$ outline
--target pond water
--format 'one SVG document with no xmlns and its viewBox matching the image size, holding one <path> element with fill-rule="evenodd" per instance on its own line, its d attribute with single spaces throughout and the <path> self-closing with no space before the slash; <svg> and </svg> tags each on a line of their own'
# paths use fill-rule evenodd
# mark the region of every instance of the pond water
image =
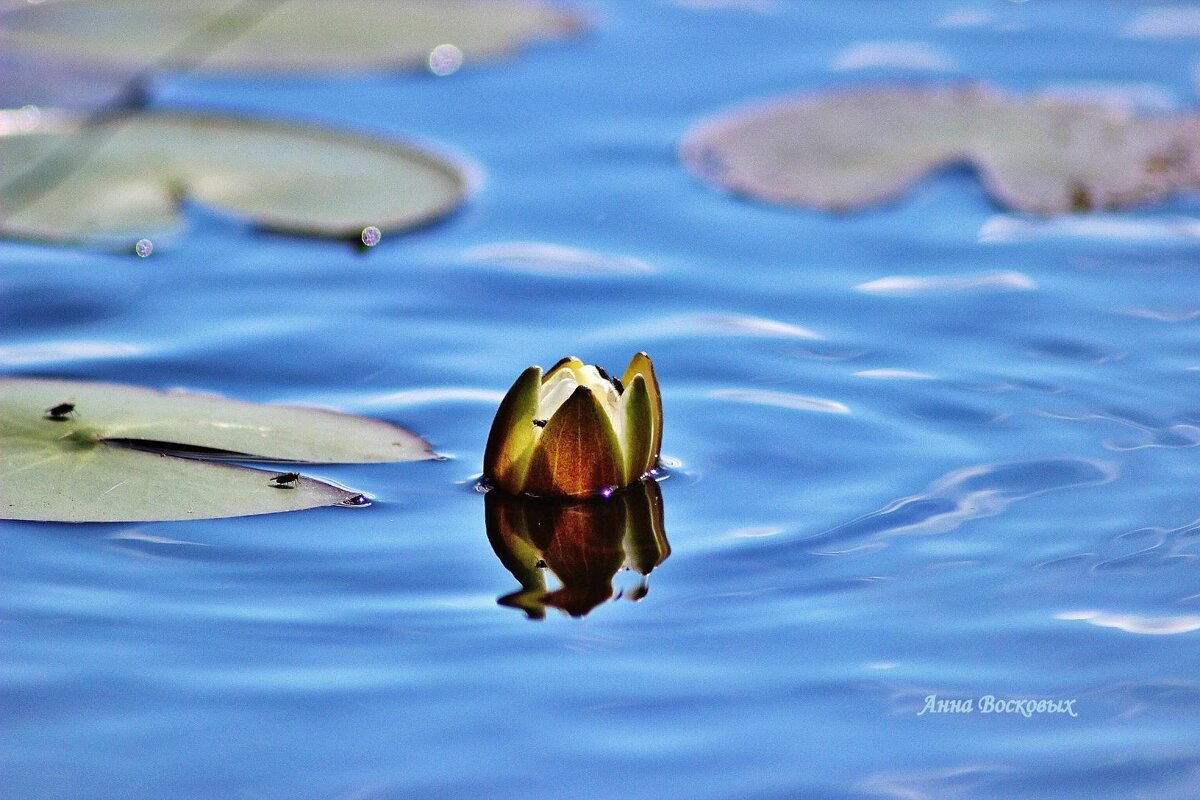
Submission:
<svg viewBox="0 0 1200 800">
<path fill-rule="evenodd" d="M 702 118 L 745 100 L 865 82 L 986 79 L 1015 92 L 1046 90 L 1103 95 L 1150 112 L 1192 107 L 1199 19 L 1185 8 L 1158 38 L 1152 8 L 1126 2 L 734 2 L 607 0 L 588 6 L 595 28 L 585 38 L 447 76 L 370 75 L 276 79 L 163 77 L 152 87 L 155 106 L 241 110 L 434 141 L 478 166 L 480 189 L 449 221 L 360 251 L 338 244 L 265 235 L 196 208 L 188 232 L 145 258 L 3 242 L 3 371 L 181 387 L 260 401 L 325 405 L 395 421 L 427 437 L 448 461 L 306 469 L 372 495 L 374 506 L 205 522 L 106 525 L 3 524 L 1 791 L 8 798 L 255 798 L 388 800 L 411 797 L 961 798 L 1195 798 L 1200 791 L 1200 495 L 1196 494 L 1200 435 L 1200 207 L 1192 196 L 1141 210 L 1046 221 L 1006 213 L 989 202 L 966 170 L 946 170 L 891 207 L 840 217 L 735 200 L 694 180 L 673 157 L 679 137 Z M 521 589 L 490 544 L 477 480 L 487 430 L 500 396 L 524 367 L 573 354 L 618 371 L 638 349 L 654 356 L 664 394 L 669 475 L 660 486 L 670 555 L 642 585 L 631 571 L 613 579 L 622 597 L 574 618 L 551 606 L 540 621 L 497 600 Z M 1053 701 L 1056 713 L 990 713 L 987 698 Z"/>
</svg>

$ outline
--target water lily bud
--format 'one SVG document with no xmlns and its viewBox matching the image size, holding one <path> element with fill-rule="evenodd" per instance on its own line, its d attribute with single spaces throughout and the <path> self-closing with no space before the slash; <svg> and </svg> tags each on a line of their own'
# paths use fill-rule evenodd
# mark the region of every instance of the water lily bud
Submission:
<svg viewBox="0 0 1200 800">
<path fill-rule="evenodd" d="M 569 356 L 545 373 L 536 365 L 524 371 L 501 402 L 490 433 L 484 457 L 484 480 L 512 494 L 584 497 L 631 485 L 659 464 L 662 433 L 662 410 L 658 384 L 650 358 L 641 352 L 634 356 L 620 381 L 609 377 L 602 369 Z"/>
</svg>

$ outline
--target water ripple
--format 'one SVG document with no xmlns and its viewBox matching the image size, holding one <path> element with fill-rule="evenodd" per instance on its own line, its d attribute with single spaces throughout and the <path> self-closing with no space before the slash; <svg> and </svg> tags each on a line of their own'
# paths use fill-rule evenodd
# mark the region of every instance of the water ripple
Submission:
<svg viewBox="0 0 1200 800">
<path fill-rule="evenodd" d="M 928 277 L 924 276 L 890 276 L 858 284 L 853 289 L 862 293 L 886 296 L 911 296 L 949 294 L 986 291 L 1027 291 L 1036 289 L 1038 285 L 1028 276 L 1018 271 L 996 271 L 984 273 Z"/>
<path fill-rule="evenodd" d="M 668 0 L 669 4 L 682 8 L 695 11 L 743 10 L 761 14 L 776 14 L 780 12 L 781 8 L 777 0 Z"/>
<path fill-rule="evenodd" d="M 1118 309 L 1115 313 L 1133 318 L 1144 319 L 1172 324 L 1191 321 L 1200 318 L 1200 308 L 1176 309 L 1129 308 L 1125 309 Z"/>
<path fill-rule="evenodd" d="M 540 242 L 503 242 L 477 246 L 464 251 L 459 258 L 465 262 L 495 266 L 519 272 L 547 275 L 564 276 L 603 274 L 634 274 L 655 272 L 649 263 L 631 256 L 601 253 L 574 247 Z"/>
<path fill-rule="evenodd" d="M 855 785 L 854 789 L 878 796 L 898 800 L 931 800 L 937 798 L 970 797 L 973 793 L 999 777 L 1007 775 L 1015 771 L 1010 766 L 995 764 L 973 764 L 969 763 L 943 768 L 881 772 L 868 777 Z"/>
<path fill-rule="evenodd" d="M 0 361 L 13 365 L 35 365 L 71 361 L 116 358 L 139 355 L 145 352 L 144 348 L 132 344 L 91 340 L 48 342 L 0 346 Z"/>
<path fill-rule="evenodd" d="M 403 390 L 374 397 L 364 401 L 368 405 L 414 406 L 453 402 L 497 404 L 504 398 L 504 392 L 479 388 L 463 387 L 431 387 L 417 389 Z"/>
<path fill-rule="evenodd" d="M 781 526 L 750 526 L 734 529 L 728 532 L 724 535 L 729 538 L 761 538 L 775 536 L 785 532 L 787 529 Z"/>
<path fill-rule="evenodd" d="M 661 339 L 695 336 L 746 337 L 815 340 L 825 339 L 822 335 L 808 328 L 772 319 L 729 313 L 700 313 L 653 319 L 601 330 L 590 338 L 619 340 L 634 336 L 644 340 L 648 335 Z"/>
<path fill-rule="evenodd" d="M 955 530 L 970 520 L 999 515 L 1012 503 L 1052 491 L 1099 485 L 1116 479 L 1116 467 L 1105 462 L 1072 458 L 1060 458 L 973 466 L 951 472 L 936 481 L 924 492 L 897 500 L 876 511 L 807 539 L 808 543 L 914 534 L 940 534 Z"/>
<path fill-rule="evenodd" d="M 986 10 L 970 8 L 962 8 L 949 11 L 940 17 L 933 23 L 936 28 L 954 29 L 981 28 L 992 24 L 995 20 L 994 13 Z"/>
<path fill-rule="evenodd" d="M 1175 678 L 1171 679 L 1148 678 L 1143 680 L 1131 680 L 1117 681 L 1078 693 L 1080 700 L 1091 706 L 1103 704 L 1114 709 L 1116 719 L 1127 719 L 1148 713 L 1172 712 L 1179 715 L 1194 716 L 1200 707 L 1200 686 L 1195 681 Z"/>
<path fill-rule="evenodd" d="M 1200 238 L 1200 219 L 1185 217 L 1160 217 L 1152 219 L 1133 219 L 1103 215 L 1067 216 L 1051 219 L 1033 219 L 1000 213 L 986 220 L 977 234 L 977 242 L 987 244 L 1001 244 L 1059 238 L 1092 239 L 1125 243 L 1167 241 L 1189 241 Z"/>
<path fill-rule="evenodd" d="M 715 390 L 708 395 L 713 398 L 745 403 L 833 414 L 851 414 L 850 408 L 839 402 L 822 398 L 797 394 L 772 391 L 754 390 L 731 390 Z"/>
<path fill-rule="evenodd" d="M 1200 557 L 1197 553 L 1191 552 L 1200 540 L 1200 520 L 1195 520 L 1187 524 L 1175 528 L 1163 527 L 1145 527 L 1123 532 L 1113 537 L 1110 543 L 1116 553 L 1097 554 L 1092 572 L 1117 572 L 1145 574 L 1153 570 L 1190 563 Z M 1119 552 L 1131 546 L 1132 552 Z"/>
<path fill-rule="evenodd" d="M 1096 626 L 1114 628 L 1133 634 L 1156 635 L 1168 635 L 1193 632 L 1200 629 L 1200 615 L 1187 615 L 1152 617 L 1133 614 L 1114 613 L 1095 610 L 1070 610 L 1054 614 L 1055 619 L 1069 621 L 1083 621 Z"/>
<path fill-rule="evenodd" d="M 936 377 L 929 373 L 914 370 L 891 368 L 881 368 L 856 371 L 854 375 L 865 378 L 889 380 L 932 380 Z"/>
<path fill-rule="evenodd" d="M 1116 439 L 1106 440 L 1102 445 L 1107 449 L 1118 452 L 1157 448 L 1170 449 L 1185 449 L 1200 446 L 1200 427 L 1184 423 L 1172 423 L 1156 426 L 1144 420 L 1136 420 L 1123 415 L 1111 412 L 1095 412 L 1076 415 L 1039 409 L 1033 413 L 1051 419 L 1074 422 L 1093 422 L 1110 423 L 1136 431 L 1136 437 L 1128 439 Z"/>
<path fill-rule="evenodd" d="M 1029 342 L 1029 348 L 1023 352 L 1031 358 L 1048 359 L 1094 364 L 1104 364 L 1124 360 L 1128 355 L 1127 351 L 1112 350 L 1091 342 L 1065 338 L 1045 338 Z"/>
</svg>

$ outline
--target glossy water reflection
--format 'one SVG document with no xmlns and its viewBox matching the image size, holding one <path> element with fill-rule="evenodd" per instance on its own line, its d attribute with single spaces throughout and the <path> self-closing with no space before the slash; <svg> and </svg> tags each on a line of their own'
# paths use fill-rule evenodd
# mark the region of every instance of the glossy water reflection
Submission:
<svg viewBox="0 0 1200 800">
<path fill-rule="evenodd" d="M 833 59 L 862 42 L 926 42 L 971 76 L 1024 95 L 1073 81 L 1196 105 L 1196 40 L 1127 38 L 1120 32 L 1149 10 L 1123 0 L 820 2 L 813 0 L 584 0 L 597 19 L 593 35 L 491 67 L 469 61 L 452 77 L 388 75 L 259 80 L 156 77 L 156 105 L 236 109 L 437 140 L 487 168 L 473 201 L 442 225 L 366 249 L 257 234 L 203 215 L 147 258 L 0 242 L 0 371 L 184 388 L 267 402 L 319 405 L 380 418 L 424 435 L 446 461 L 314 467 L 314 476 L 369 493 L 373 506 L 231 520 L 92 526 L 0 524 L 0 797 L 45 800 L 438 800 L 626 798 L 630 800 L 1193 800 L 1200 795 L 1200 494 L 1200 394 L 1200 200 L 1181 196 L 1158 208 L 1047 219 L 1000 213 L 970 174 L 940 172 L 896 204 L 852 216 L 794 212 L 734 199 L 693 180 L 672 158 L 679 136 L 712 112 L 755 98 L 913 77 L 896 66 L 829 72 Z M 656 522 L 629 541 L 607 511 L 526 509 L 472 492 L 497 404 L 521 368 L 566 353 L 617 365 L 641 348 L 652 353 L 662 386 L 670 479 L 661 483 L 671 550 L 640 604 L 641 574 L 667 553 Z M 1077 699 L 1078 716 L 916 715 L 928 695 Z"/>
<path fill-rule="evenodd" d="M 546 607 L 558 608 L 572 616 L 583 616 L 610 599 L 642 600 L 649 590 L 648 574 L 669 557 L 670 550 L 665 531 L 662 495 L 657 481 L 647 478 L 607 498 L 583 501 L 565 501 L 527 497 L 513 497 L 495 489 L 485 496 L 487 535 L 499 560 L 521 584 L 521 590 L 500 596 L 499 604 L 523 609 L 532 620 L 546 617 Z M 642 578 L 629 590 L 614 590 L 613 579 L 621 569 L 633 571 Z M 548 589 L 546 577 L 548 571 L 562 584 L 559 588 Z"/>
</svg>

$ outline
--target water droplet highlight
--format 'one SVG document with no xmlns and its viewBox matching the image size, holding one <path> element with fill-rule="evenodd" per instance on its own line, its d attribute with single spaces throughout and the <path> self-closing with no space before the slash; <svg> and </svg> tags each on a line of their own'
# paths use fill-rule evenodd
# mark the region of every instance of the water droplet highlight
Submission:
<svg viewBox="0 0 1200 800">
<path fill-rule="evenodd" d="M 144 258 L 148 257 L 153 253 L 154 247 L 152 240 L 142 238 L 135 244 L 134 251 L 138 257 Z"/>
<path fill-rule="evenodd" d="M 461 49 L 452 44 L 441 44 L 431 50 L 428 60 L 429 69 L 435 75 L 441 77 L 450 75 L 458 71 L 463 63 L 464 55 Z"/>
<path fill-rule="evenodd" d="M 361 240 L 364 246 L 369 247 L 373 247 L 378 244 L 382 237 L 382 232 L 377 226 L 369 226 L 364 228 L 361 234 Z"/>
</svg>

